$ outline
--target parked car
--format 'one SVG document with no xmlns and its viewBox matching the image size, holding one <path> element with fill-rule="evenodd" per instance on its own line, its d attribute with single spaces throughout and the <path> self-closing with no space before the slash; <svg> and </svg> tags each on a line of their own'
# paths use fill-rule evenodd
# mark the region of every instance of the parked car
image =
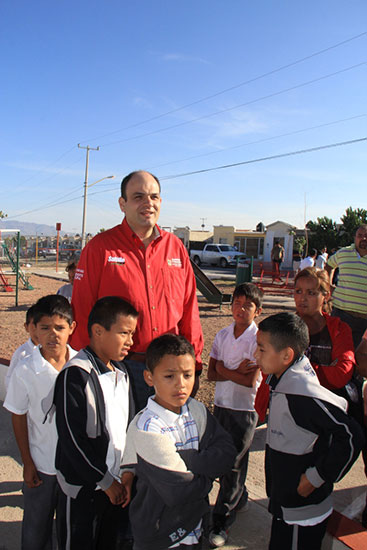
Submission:
<svg viewBox="0 0 367 550">
<path fill-rule="evenodd" d="M 44 248 L 40 250 L 39 251 L 39 256 L 42 257 L 52 256 L 56 256 L 56 249 L 52 248 Z"/>
<path fill-rule="evenodd" d="M 224 268 L 231 266 L 235 266 L 237 263 L 237 258 L 247 258 L 242 252 L 238 252 L 236 248 L 227 244 L 206 244 L 203 250 L 190 250 L 190 258 L 198 265 L 205 264 L 218 265 Z"/>
</svg>

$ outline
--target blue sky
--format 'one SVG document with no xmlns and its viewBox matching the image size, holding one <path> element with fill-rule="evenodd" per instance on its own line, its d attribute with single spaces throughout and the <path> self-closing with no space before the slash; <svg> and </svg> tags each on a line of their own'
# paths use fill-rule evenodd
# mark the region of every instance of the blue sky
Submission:
<svg viewBox="0 0 367 550">
<path fill-rule="evenodd" d="M 319 151 L 175 178 L 180 174 L 366 137 L 367 39 L 367 29 L 367 3 L 363 0 L 281 0 L 210 0 L 162 1 L 88 0 L 30 1 L 2 0 L 0 7 L 0 45 L 2 73 L 1 97 L 1 209 L 12 219 L 52 224 L 58 220 L 66 231 L 80 232 L 85 161 L 85 150 L 78 149 L 77 143 L 101 148 L 90 153 L 89 183 L 112 174 L 117 178 L 98 183 L 88 191 L 87 231 L 93 232 L 118 224 L 122 217 L 117 202 L 121 178 L 133 169 L 149 169 L 162 179 L 161 226 L 199 228 L 204 217 L 206 228 L 220 224 L 253 229 L 260 220 L 267 224 L 280 219 L 300 227 L 304 224 L 305 202 L 307 220 L 326 215 L 338 221 L 348 206 L 366 208 L 366 141 Z"/>
</svg>

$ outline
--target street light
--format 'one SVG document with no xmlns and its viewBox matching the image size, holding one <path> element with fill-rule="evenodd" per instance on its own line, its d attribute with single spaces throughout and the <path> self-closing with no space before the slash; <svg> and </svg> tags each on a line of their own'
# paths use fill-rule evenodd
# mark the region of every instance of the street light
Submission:
<svg viewBox="0 0 367 550">
<path fill-rule="evenodd" d="M 112 179 L 116 177 L 114 175 L 110 175 L 102 178 L 96 181 L 91 184 L 88 184 L 87 177 L 87 175 L 84 184 L 84 198 L 83 209 L 82 230 L 82 237 L 81 248 L 83 249 L 85 245 L 85 241 L 86 239 L 85 237 L 86 219 L 87 195 L 87 189 L 102 181 L 108 179 Z"/>
</svg>

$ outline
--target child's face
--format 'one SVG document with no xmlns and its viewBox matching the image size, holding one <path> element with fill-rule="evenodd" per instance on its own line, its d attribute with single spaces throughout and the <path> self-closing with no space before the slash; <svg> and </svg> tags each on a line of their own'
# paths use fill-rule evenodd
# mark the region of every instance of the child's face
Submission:
<svg viewBox="0 0 367 550">
<path fill-rule="evenodd" d="M 271 342 L 271 337 L 270 333 L 259 330 L 257 334 L 257 348 L 254 355 L 258 366 L 259 366 L 263 373 L 268 374 L 273 374 L 278 378 L 288 367 L 291 362 L 289 359 L 289 350 L 292 352 L 291 348 L 286 348 L 279 351 L 275 349 Z"/>
<path fill-rule="evenodd" d="M 71 268 L 68 272 L 68 275 L 69 283 L 73 284 L 75 276 L 76 270 L 76 268 L 72 269 Z"/>
<path fill-rule="evenodd" d="M 233 300 L 232 307 L 232 314 L 237 326 L 244 327 L 248 327 L 259 314 L 261 312 L 261 308 L 258 309 L 254 302 L 251 301 L 248 297 L 244 296 L 238 296 Z"/>
<path fill-rule="evenodd" d="M 24 325 L 25 329 L 28 333 L 33 343 L 37 345 L 38 344 L 37 329 L 36 325 L 34 323 L 32 319 L 28 324 L 26 322 Z"/>
<path fill-rule="evenodd" d="M 191 394 L 195 380 L 195 362 L 192 356 L 188 354 L 178 356 L 166 354 L 156 366 L 153 372 L 146 370 L 144 372 L 144 376 L 146 383 L 150 386 L 154 386 L 155 392 L 155 401 L 163 407 L 177 414 L 181 413 L 181 408 L 187 401 Z"/>
<path fill-rule="evenodd" d="M 301 318 L 314 316 L 321 313 L 324 302 L 328 296 L 324 296 L 318 288 L 317 290 L 317 282 L 308 277 L 299 277 L 296 282 L 294 292 L 294 298 L 297 312 Z"/>
<path fill-rule="evenodd" d="M 66 348 L 70 335 L 72 334 L 75 327 L 75 321 L 70 326 L 66 319 L 58 315 L 48 316 L 44 315 L 36 325 L 36 331 L 38 342 L 42 348 L 42 354 L 46 359 L 49 358 L 57 357 L 66 352 Z"/>
<path fill-rule="evenodd" d="M 108 365 L 111 360 L 116 361 L 122 361 L 127 355 L 133 343 L 133 336 L 135 332 L 137 323 L 137 319 L 130 316 L 118 315 L 115 321 L 108 330 L 98 323 L 92 326 L 91 346 L 103 362 Z"/>
</svg>

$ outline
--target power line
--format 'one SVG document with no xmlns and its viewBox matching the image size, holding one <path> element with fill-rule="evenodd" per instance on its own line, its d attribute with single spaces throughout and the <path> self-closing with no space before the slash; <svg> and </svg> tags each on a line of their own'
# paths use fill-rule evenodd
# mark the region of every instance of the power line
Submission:
<svg viewBox="0 0 367 550">
<path fill-rule="evenodd" d="M 314 152 L 342 146 L 354 144 L 367 141 L 367 137 L 351 140 L 314 147 L 306 149 L 298 150 L 271 156 L 258 158 L 240 162 L 194 171 L 172 175 L 164 176 L 160 176 L 160 181 L 165 181 L 182 177 L 198 174 L 245 165 L 292 156 Z M 8 216 L 7 219 L 13 219 L 31 213 L 44 210 L 56 206 L 70 202 L 83 197 L 83 195 L 66 200 L 53 203 L 47 204 L 35 209 L 17 214 L 13 216 Z M 108 190 L 103 190 L 90 193 L 90 196 L 115 190 L 119 185 Z"/>
<path fill-rule="evenodd" d="M 189 120 L 155 130 L 154 130 L 128 138 L 108 143 L 102 146 L 105 147 L 134 140 L 153 135 L 190 124 L 224 113 L 246 106 L 256 103 L 263 100 L 272 98 L 283 94 L 306 86 L 349 71 L 357 68 L 366 65 L 366 60 L 362 62 L 328 74 L 281 90 L 237 105 Z"/>
<path fill-rule="evenodd" d="M 224 165 L 211 168 L 178 174 L 176 175 L 164 176 L 159 179 L 163 180 L 167 180 L 174 179 L 186 176 L 214 171 L 228 168 L 271 160 L 318 151 L 333 148 L 357 143 L 367 141 L 367 137 L 336 143 L 300 150 L 290 152 L 261 158 Z"/>
<path fill-rule="evenodd" d="M 222 149 L 196 155 L 163 163 L 149 167 L 149 169 L 153 169 L 162 167 L 177 163 L 204 157 L 214 155 L 252 145 L 258 144 L 277 139 L 284 137 L 287 137 L 311 130 L 323 128 L 343 122 L 354 120 L 359 118 L 366 117 L 367 114 L 361 114 L 342 119 L 304 128 L 281 134 L 276 135 L 245 143 Z"/>
<path fill-rule="evenodd" d="M 284 65 L 245 81 L 224 89 L 194 101 L 147 119 L 104 134 L 94 138 L 90 138 L 81 141 L 91 141 L 103 139 L 105 137 L 111 136 L 129 129 L 132 129 L 164 117 L 209 100 L 219 96 L 267 77 L 289 68 L 339 47 L 367 35 L 367 31 L 366 31 L 323 49 L 308 55 L 293 62 Z"/>
</svg>

